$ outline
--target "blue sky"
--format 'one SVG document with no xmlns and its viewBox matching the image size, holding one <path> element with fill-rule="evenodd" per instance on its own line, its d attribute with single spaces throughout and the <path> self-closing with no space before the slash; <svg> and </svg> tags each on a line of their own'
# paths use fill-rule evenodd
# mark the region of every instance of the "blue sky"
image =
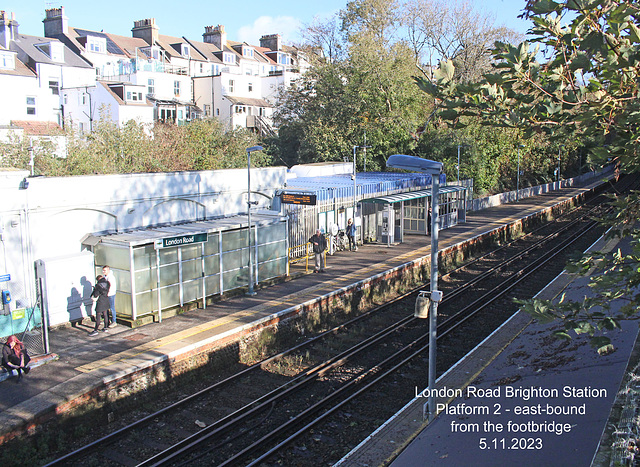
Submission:
<svg viewBox="0 0 640 467">
<path fill-rule="evenodd" d="M 162 0 L 147 2 L 112 0 L 105 2 L 89 2 L 85 0 L 65 0 L 59 3 L 28 0 L 5 0 L 0 6 L 0 10 L 15 13 L 22 34 L 44 36 L 42 19 L 45 9 L 64 6 L 70 26 L 122 35 L 130 36 L 134 21 L 149 18 L 155 18 L 161 34 L 200 40 L 206 26 L 224 25 L 229 39 L 257 44 L 260 35 L 276 33 L 281 34 L 286 42 L 297 40 L 300 27 L 313 21 L 314 17 L 327 17 L 346 6 L 347 0 L 324 0 L 320 2 L 297 0 L 248 0 L 231 2 L 186 0 L 181 2 Z M 518 15 L 526 2 L 522 0 L 473 0 L 473 4 L 480 10 L 495 15 L 497 25 L 504 25 L 525 33 L 529 22 L 517 19 Z"/>
</svg>

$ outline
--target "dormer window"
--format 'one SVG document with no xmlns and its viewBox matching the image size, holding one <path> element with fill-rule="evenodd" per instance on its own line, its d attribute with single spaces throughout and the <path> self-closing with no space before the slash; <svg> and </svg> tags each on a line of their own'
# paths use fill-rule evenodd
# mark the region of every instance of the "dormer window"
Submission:
<svg viewBox="0 0 640 467">
<path fill-rule="evenodd" d="M 106 38 L 97 37 L 93 36 L 87 36 L 87 42 L 86 49 L 89 51 L 99 53 L 106 53 Z"/>
<path fill-rule="evenodd" d="M 143 96 L 142 92 L 138 92 L 137 90 L 130 90 L 128 89 L 126 93 L 126 100 L 135 102 L 142 101 L 143 97 Z"/>
<path fill-rule="evenodd" d="M 225 52 L 224 54 L 223 52 L 223 62 L 226 63 L 231 64 L 235 64 L 235 58 L 234 54 Z"/>
<path fill-rule="evenodd" d="M 15 53 L 1 51 L 0 54 L 0 69 L 15 69 Z"/>
<path fill-rule="evenodd" d="M 254 54 L 254 49 L 249 47 L 243 47 L 243 55 L 244 57 L 253 58 Z"/>
<path fill-rule="evenodd" d="M 40 50 L 48 56 L 52 61 L 59 62 L 64 62 L 64 46 L 61 42 L 53 41 L 48 43 L 42 44 L 38 46 Z"/>
<path fill-rule="evenodd" d="M 190 56 L 190 46 L 187 44 L 181 44 L 181 55 L 186 58 L 189 58 Z"/>
<path fill-rule="evenodd" d="M 278 63 L 282 65 L 289 65 L 289 58 L 287 54 L 279 53 L 278 54 Z"/>
</svg>

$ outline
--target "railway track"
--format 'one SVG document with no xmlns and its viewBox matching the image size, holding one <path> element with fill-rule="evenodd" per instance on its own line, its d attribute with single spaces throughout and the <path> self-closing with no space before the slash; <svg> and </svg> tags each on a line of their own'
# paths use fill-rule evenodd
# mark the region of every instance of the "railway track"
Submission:
<svg viewBox="0 0 640 467">
<path fill-rule="evenodd" d="M 285 458 L 287 463 L 329 462 L 344 453 L 349 444 L 354 445 L 367 433 L 411 398 L 414 386 L 426 380 L 427 333 L 425 320 L 412 318 L 417 290 L 328 331 L 284 352 L 249 367 L 220 382 L 183 399 L 53 461 L 49 465 L 101 465 L 105 463 L 126 465 L 280 465 Z M 439 363 L 438 374 L 442 372 L 500 324 L 514 311 L 513 290 L 518 287 L 518 297 L 533 296 L 543 283 L 560 272 L 568 250 L 584 250 L 600 233 L 592 217 L 600 215 L 602 208 L 597 205 L 585 207 L 444 275 L 440 285 L 446 296 L 439 308 Z M 336 442 L 335 432 L 355 422 L 359 429 L 350 431 L 351 440 Z M 284 375 L 277 369 L 285 359 L 296 362 L 297 373 Z M 392 395 L 382 400 L 383 393 Z"/>
</svg>

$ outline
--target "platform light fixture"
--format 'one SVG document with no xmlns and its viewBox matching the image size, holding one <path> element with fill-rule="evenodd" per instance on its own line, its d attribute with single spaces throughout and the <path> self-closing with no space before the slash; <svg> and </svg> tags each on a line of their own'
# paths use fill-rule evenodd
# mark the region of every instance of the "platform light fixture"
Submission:
<svg viewBox="0 0 640 467">
<path fill-rule="evenodd" d="M 562 145 L 561 145 L 558 150 L 558 162 L 557 175 L 557 179 L 558 183 L 560 181 L 561 171 L 560 167 L 561 157 L 561 150 L 566 146 Z"/>
<path fill-rule="evenodd" d="M 248 244 L 249 252 L 248 267 L 249 271 L 248 278 L 248 288 L 247 295 L 255 295 L 254 287 L 253 268 L 253 252 L 251 238 L 252 221 L 251 220 L 251 208 L 252 204 L 257 204 L 257 202 L 251 202 L 251 183 L 250 179 L 251 159 L 251 153 L 257 151 L 263 151 L 263 146 L 254 146 L 246 149 L 247 155 L 248 181 L 247 206 L 248 224 Z"/>
<path fill-rule="evenodd" d="M 458 144 L 457 149 L 457 163 L 456 167 L 457 171 L 457 182 L 459 185 L 460 179 L 460 166 L 461 148 L 467 148 L 470 146 L 467 144 Z"/>
<path fill-rule="evenodd" d="M 517 183 L 516 198 L 516 202 L 520 201 L 519 200 L 519 195 L 520 175 L 520 150 L 526 147 L 522 144 L 520 144 L 517 149 Z"/>
<path fill-rule="evenodd" d="M 366 145 L 366 134 L 365 137 L 365 144 L 362 146 L 353 146 L 353 170 L 352 179 L 354 183 L 353 194 L 353 214 L 352 212 L 354 226 L 356 222 L 356 204 L 357 206 L 356 199 L 357 190 L 356 173 L 356 152 L 359 148 L 365 150 L 365 172 L 366 170 L 366 148 L 372 147 Z M 355 236 L 354 239 L 355 242 Z"/>
<path fill-rule="evenodd" d="M 436 401 L 434 396 L 436 380 L 436 349 L 437 327 L 437 307 L 442 298 L 442 292 L 437 290 L 438 272 L 438 211 L 439 179 L 443 169 L 443 163 L 412 156 L 398 154 L 390 156 L 386 163 L 387 167 L 431 174 L 432 180 L 431 250 L 430 309 L 428 314 L 429 322 L 429 364 L 428 379 L 429 395 L 427 403 L 423 408 L 423 417 L 427 419 L 427 411 L 429 420 L 433 420 L 436 414 Z"/>
</svg>

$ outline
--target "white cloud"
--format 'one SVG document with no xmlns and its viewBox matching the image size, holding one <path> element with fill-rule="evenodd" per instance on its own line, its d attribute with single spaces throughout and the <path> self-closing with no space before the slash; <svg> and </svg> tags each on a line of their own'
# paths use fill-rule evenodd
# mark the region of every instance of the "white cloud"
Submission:
<svg viewBox="0 0 640 467">
<path fill-rule="evenodd" d="M 268 16 L 262 16 L 255 20 L 253 24 L 249 26 L 243 26 L 238 31 L 238 41 L 245 42 L 255 45 L 259 45 L 259 40 L 263 35 L 272 34 L 280 34 L 286 44 L 299 38 L 299 31 L 303 23 L 299 19 L 288 16 L 280 16 L 275 18 Z"/>
</svg>

